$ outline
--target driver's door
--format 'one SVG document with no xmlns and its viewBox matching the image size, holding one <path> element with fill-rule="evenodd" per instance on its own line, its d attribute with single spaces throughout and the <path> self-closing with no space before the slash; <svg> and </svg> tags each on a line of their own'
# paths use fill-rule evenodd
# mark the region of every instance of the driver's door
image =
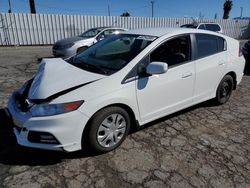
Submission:
<svg viewBox="0 0 250 188">
<path fill-rule="evenodd" d="M 185 36 L 180 36 L 167 41 L 158 47 L 147 57 L 142 61 L 140 66 L 144 66 L 146 67 L 148 63 L 156 61 L 164 62 L 168 63 L 169 68 L 167 72 L 162 74 L 146 76 L 139 76 L 136 85 L 137 99 L 142 123 L 145 123 L 158 118 L 179 110 L 188 106 L 192 104 L 193 93 L 194 89 L 195 73 L 195 68 L 194 64 L 191 60 L 191 48 L 190 35 Z"/>
</svg>

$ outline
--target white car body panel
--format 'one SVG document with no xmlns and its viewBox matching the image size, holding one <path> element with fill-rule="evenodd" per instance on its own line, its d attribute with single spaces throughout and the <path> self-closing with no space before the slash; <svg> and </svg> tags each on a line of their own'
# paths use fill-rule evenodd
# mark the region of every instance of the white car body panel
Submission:
<svg viewBox="0 0 250 188">
<path fill-rule="evenodd" d="M 205 98 L 210 98 L 211 96 L 215 96 L 214 90 L 215 91 L 216 90 L 218 85 L 220 81 L 224 75 L 226 62 L 224 61 L 222 57 L 228 53 L 226 51 L 224 52 L 212 55 L 208 57 L 202 58 L 195 61 L 194 62 L 196 66 L 196 83 L 194 89 L 194 100 L 200 101 L 204 99 Z"/>
<path fill-rule="evenodd" d="M 76 110 L 72 112 L 58 115 L 41 117 L 32 117 L 29 111 L 24 113 L 17 109 L 16 110 L 14 96 L 10 97 L 8 108 L 10 113 L 13 118 L 16 125 L 21 128 L 26 128 L 19 133 L 15 131 L 18 143 L 25 146 L 45 149 L 73 151 L 81 149 L 82 134 L 88 121 L 97 111 L 108 106 L 115 105 L 125 106 L 132 111 L 139 125 L 143 125 L 151 121 L 206 100 L 215 97 L 217 87 L 221 80 L 227 73 L 232 72 L 236 75 L 237 84 L 239 84 L 243 76 L 244 62 L 244 57 L 238 57 L 239 42 L 226 36 L 203 30 L 185 29 L 142 29 L 140 30 L 128 31 L 124 33 L 131 34 L 150 35 L 159 37 L 148 46 L 124 67 L 119 71 L 109 76 L 88 72 L 73 66 L 65 62 L 61 59 L 45 59 L 32 84 L 28 98 L 31 99 L 44 99 L 64 90 L 83 84 L 85 85 L 62 95 L 49 102 L 51 104 L 55 104 L 75 101 L 84 100 L 83 104 Z M 204 33 L 223 37 L 227 42 L 227 51 L 185 63 L 181 65 L 170 68 L 165 74 L 154 75 L 140 79 L 136 77 L 128 81 L 123 83 L 124 80 L 133 67 L 158 46 L 165 41 L 172 37 L 189 33 Z M 27 139 L 27 131 L 51 132 L 59 141 L 60 145 L 31 143 Z"/>
<path fill-rule="evenodd" d="M 186 64 L 182 66 L 178 66 L 170 69 L 165 74 L 155 75 L 141 79 L 137 80 L 136 85 L 138 105 L 139 109 L 140 109 L 141 119 L 144 122 L 148 122 L 163 116 L 171 112 L 175 111 L 181 107 L 185 106 L 189 106 L 192 102 L 193 92 L 195 77 L 195 67 L 193 62 Z"/>
<path fill-rule="evenodd" d="M 43 60 L 31 86 L 31 88 L 29 92 L 29 99 L 43 99 L 47 98 L 52 95 L 64 90 L 83 84 L 98 80 L 104 77 L 103 75 L 97 74 L 82 70 L 68 63 L 67 63 L 60 58 L 55 58 L 57 59 L 43 59 Z M 70 77 L 70 79 L 64 79 L 67 78 Z"/>
<path fill-rule="evenodd" d="M 81 138 L 83 129 L 89 118 L 80 112 L 76 111 L 60 115 L 53 116 L 39 117 L 31 117 L 30 112 L 23 113 L 16 109 L 14 105 L 13 97 L 11 97 L 8 104 L 8 110 L 12 115 L 14 123 L 19 127 L 23 127 L 27 128 L 19 133 L 14 127 L 14 131 L 17 141 L 21 145 L 36 148 L 54 150 L 62 150 L 62 147 L 66 151 L 70 152 L 71 151 L 81 150 Z M 46 144 L 32 143 L 27 140 L 28 135 L 28 131 L 50 132 L 51 134 L 56 135 L 57 140 L 62 144 Z M 19 116 L 13 116 L 13 114 L 19 114 L 22 113 L 21 117 Z M 20 118 L 23 122 L 18 122 Z"/>
</svg>

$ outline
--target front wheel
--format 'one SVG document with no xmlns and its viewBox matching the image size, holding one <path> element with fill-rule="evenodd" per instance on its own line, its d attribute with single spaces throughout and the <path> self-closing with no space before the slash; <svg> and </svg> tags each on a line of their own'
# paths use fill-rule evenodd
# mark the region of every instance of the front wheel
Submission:
<svg viewBox="0 0 250 188">
<path fill-rule="evenodd" d="M 232 93 L 234 83 L 233 79 L 230 75 L 226 75 L 221 81 L 217 89 L 216 96 L 216 98 L 215 99 L 217 104 L 222 104 L 226 103 L 229 99 Z"/>
<path fill-rule="evenodd" d="M 98 112 L 91 118 L 88 130 L 87 131 L 87 140 L 88 144 L 92 150 L 103 153 L 104 152 L 108 152 L 118 147 L 124 140 L 128 134 L 129 132 L 131 121 L 128 113 L 123 108 L 117 107 L 110 107 L 103 109 Z"/>
</svg>

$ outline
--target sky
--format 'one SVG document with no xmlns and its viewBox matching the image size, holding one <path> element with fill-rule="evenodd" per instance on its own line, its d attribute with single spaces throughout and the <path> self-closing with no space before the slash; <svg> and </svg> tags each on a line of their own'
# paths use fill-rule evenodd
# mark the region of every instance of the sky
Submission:
<svg viewBox="0 0 250 188">
<path fill-rule="evenodd" d="M 108 6 L 110 7 L 110 16 L 117 16 L 121 15 L 125 11 L 129 12 L 131 16 L 142 17 L 151 17 L 151 0 L 35 0 L 37 13 L 48 14 L 64 14 L 87 15 L 101 15 L 108 16 Z M 226 0 L 154 0 L 154 17 L 192 17 L 196 18 L 200 16 L 204 16 L 204 18 L 214 18 L 216 13 L 218 18 L 222 18 L 223 14 L 223 5 Z M 29 0 L 0 0 L 0 12 L 7 12 L 9 8 L 8 1 L 12 2 L 11 3 L 12 12 L 17 13 L 27 13 L 30 11 L 29 6 Z M 239 17 L 241 12 L 241 7 L 243 7 L 243 17 L 250 17 L 250 0 L 233 0 L 233 7 L 230 13 L 230 18 Z"/>
</svg>

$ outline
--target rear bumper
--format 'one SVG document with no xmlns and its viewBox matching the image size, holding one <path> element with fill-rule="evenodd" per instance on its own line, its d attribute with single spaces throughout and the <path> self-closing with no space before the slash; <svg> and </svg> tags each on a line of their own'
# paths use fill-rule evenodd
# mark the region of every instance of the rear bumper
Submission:
<svg viewBox="0 0 250 188">
<path fill-rule="evenodd" d="M 245 60 L 243 56 L 242 56 L 238 59 L 240 60 L 236 63 L 239 63 L 238 70 L 237 69 L 239 77 L 238 75 L 237 77 L 237 84 L 239 84 L 241 82 L 244 75 L 244 69 L 246 65 L 246 64 Z"/>
<path fill-rule="evenodd" d="M 63 150 L 68 152 L 75 151 L 82 149 L 82 134 L 85 126 L 89 118 L 77 110 L 72 112 L 67 113 L 53 116 L 39 117 L 32 117 L 30 113 L 28 112 L 25 113 L 20 111 L 16 106 L 15 97 L 14 93 L 10 98 L 8 104 L 8 109 L 9 113 L 12 118 L 14 123 L 18 127 L 14 127 L 13 130 L 17 140 L 18 144 L 23 146 L 42 149 L 51 150 Z M 29 135 L 33 132 L 46 133 L 50 134 L 54 136 L 58 142 L 57 144 L 49 143 L 35 143 L 29 140 Z"/>
</svg>

